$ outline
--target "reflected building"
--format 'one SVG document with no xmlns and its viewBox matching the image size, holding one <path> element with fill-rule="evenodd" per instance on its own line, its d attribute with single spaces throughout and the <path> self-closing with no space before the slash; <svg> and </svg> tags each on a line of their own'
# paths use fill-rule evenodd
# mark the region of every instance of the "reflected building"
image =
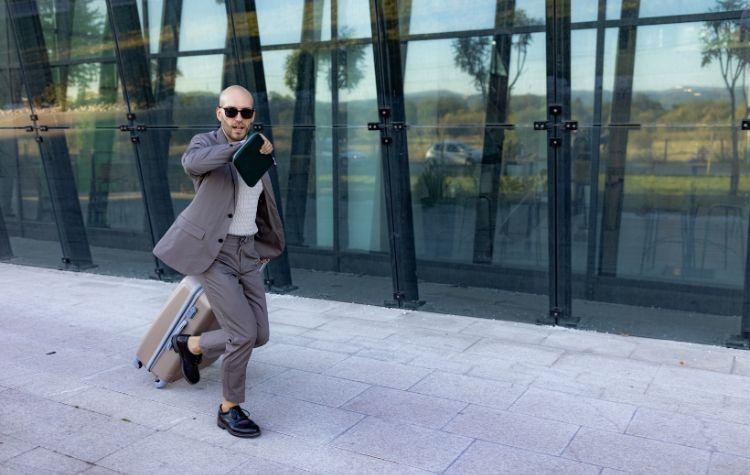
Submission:
<svg viewBox="0 0 750 475">
<path fill-rule="evenodd" d="M 544 0 L 1 0 L 0 17 L 0 258 L 7 262 L 167 280 L 180 278 L 149 252 L 194 194 L 179 158 L 193 135 L 218 127 L 213 113 L 220 89 L 238 82 L 255 93 L 256 127 L 274 140 L 278 166 L 271 173 L 283 211 L 289 248 L 267 268 L 266 283 L 274 291 L 407 308 L 737 346 L 747 345 L 750 328 L 748 245 L 750 182 L 749 17 L 745 0 L 722 1 Z"/>
</svg>

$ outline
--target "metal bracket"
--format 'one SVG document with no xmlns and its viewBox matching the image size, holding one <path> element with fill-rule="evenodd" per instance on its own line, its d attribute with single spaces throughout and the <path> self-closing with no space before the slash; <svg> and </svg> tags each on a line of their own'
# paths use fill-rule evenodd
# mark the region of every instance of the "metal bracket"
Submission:
<svg viewBox="0 0 750 475">
<path fill-rule="evenodd" d="M 386 145 L 390 145 L 393 141 L 394 140 L 390 137 L 382 137 L 381 140 L 382 143 Z"/>
<path fill-rule="evenodd" d="M 133 129 L 130 126 L 126 125 L 120 125 L 119 128 L 120 131 L 123 132 L 129 132 Z"/>
<path fill-rule="evenodd" d="M 253 130 L 257 132 L 259 132 L 263 130 L 263 124 L 261 123 L 254 123 L 253 126 Z"/>
<path fill-rule="evenodd" d="M 742 120 L 741 127 L 742 130 L 750 130 L 750 120 L 744 119 L 746 120 Z"/>
<path fill-rule="evenodd" d="M 574 131 L 578 130 L 578 122 L 576 121 L 568 121 L 564 122 L 564 129 Z"/>
<path fill-rule="evenodd" d="M 132 113 L 127 113 L 126 118 L 127 116 L 127 120 L 132 121 L 134 121 L 136 119 L 136 115 L 135 114 L 131 112 Z"/>
<path fill-rule="evenodd" d="M 379 108 L 379 113 L 380 117 L 389 117 L 391 113 L 391 109 L 387 107 L 383 107 L 385 108 Z"/>
<path fill-rule="evenodd" d="M 34 131 L 34 127 L 32 126 L 26 126 L 25 129 L 26 132 L 32 132 Z"/>
<path fill-rule="evenodd" d="M 40 136 L 36 136 L 35 139 L 37 143 L 41 143 L 43 142 L 43 138 Z"/>
<path fill-rule="evenodd" d="M 540 131 L 543 130 L 547 130 L 549 127 L 549 122 L 545 121 L 535 121 L 533 125 L 534 130 Z"/>
<path fill-rule="evenodd" d="M 368 128 L 368 130 L 372 131 L 381 130 L 380 123 L 376 122 L 368 122 L 367 126 Z"/>
<path fill-rule="evenodd" d="M 130 139 L 132 143 L 137 144 L 140 142 L 140 138 L 137 136 L 132 136 Z"/>
<path fill-rule="evenodd" d="M 394 130 L 402 131 L 403 130 L 407 127 L 405 123 L 401 122 L 395 122 L 391 125 L 393 125 Z"/>
<path fill-rule="evenodd" d="M 43 132 L 47 132 L 49 130 L 48 126 L 42 125 L 43 126 L 39 126 L 39 131 Z"/>
<path fill-rule="evenodd" d="M 34 121 L 38 121 L 38 115 L 36 114 L 31 114 L 30 116 L 30 120 Z"/>
<path fill-rule="evenodd" d="M 62 257 L 61 260 L 63 264 L 68 265 L 72 262 L 70 258 L 66 257 Z"/>
<path fill-rule="evenodd" d="M 550 105 L 548 109 L 550 115 L 557 116 L 562 114 L 563 110 L 562 106 L 560 105 Z"/>
<path fill-rule="evenodd" d="M 141 124 L 136 126 L 136 131 L 143 132 L 145 132 L 147 130 L 147 126 Z"/>
<path fill-rule="evenodd" d="M 558 147 L 562 145 L 562 140 L 559 138 L 553 138 L 549 139 L 549 145 L 552 147 Z"/>
</svg>

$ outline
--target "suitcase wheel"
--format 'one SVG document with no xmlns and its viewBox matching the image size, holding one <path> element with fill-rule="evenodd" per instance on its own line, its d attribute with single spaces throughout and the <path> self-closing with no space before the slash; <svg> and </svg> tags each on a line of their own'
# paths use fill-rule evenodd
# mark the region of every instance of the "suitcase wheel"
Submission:
<svg viewBox="0 0 750 475">
<path fill-rule="evenodd" d="M 154 387 L 157 389 L 161 389 L 165 387 L 166 387 L 167 383 L 168 382 L 158 379 L 157 378 L 154 382 Z"/>
<path fill-rule="evenodd" d="M 137 369 L 138 369 L 142 368 L 143 364 L 142 363 L 138 358 L 139 357 L 134 357 L 132 361 L 133 366 Z"/>
</svg>

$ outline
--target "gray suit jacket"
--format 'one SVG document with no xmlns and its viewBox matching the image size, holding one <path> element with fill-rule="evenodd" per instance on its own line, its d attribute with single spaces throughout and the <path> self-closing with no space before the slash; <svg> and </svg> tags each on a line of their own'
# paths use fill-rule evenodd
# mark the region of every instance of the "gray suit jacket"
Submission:
<svg viewBox="0 0 750 475">
<path fill-rule="evenodd" d="M 174 222 L 154 248 L 153 253 L 166 264 L 184 275 L 198 275 L 207 270 L 219 253 L 231 222 L 235 207 L 235 186 L 239 177 L 236 169 L 231 162 L 232 156 L 239 145 L 228 141 L 221 129 L 194 136 L 182 158 L 182 166 L 192 179 L 196 193 L 188 207 L 179 214 Z M 285 245 L 283 227 L 276 203 L 270 178 L 267 172 L 262 178 L 263 190 L 259 198 L 256 219 L 258 230 L 255 239 L 256 250 L 262 258 L 274 258 L 281 254 Z"/>
</svg>

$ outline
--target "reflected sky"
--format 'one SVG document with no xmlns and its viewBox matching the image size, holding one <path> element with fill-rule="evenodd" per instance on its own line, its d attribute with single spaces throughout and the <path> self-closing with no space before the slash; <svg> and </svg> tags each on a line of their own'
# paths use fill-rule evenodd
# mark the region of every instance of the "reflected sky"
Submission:
<svg viewBox="0 0 750 475">
<path fill-rule="evenodd" d="M 641 91 L 677 89 L 684 86 L 722 88 L 723 82 L 717 65 L 701 66 L 701 32 L 704 27 L 702 22 L 638 27 L 634 88 Z M 478 90 L 470 76 L 456 66 L 451 39 L 409 42 L 404 85 L 407 94 L 443 90 L 466 96 L 477 94 Z M 495 2 L 490 0 L 413 0 L 410 30 L 411 34 L 430 33 L 470 29 L 490 28 L 494 25 Z M 180 47 L 184 51 L 224 47 L 226 30 L 226 12 L 224 2 L 195 0 L 184 0 Z M 262 45 L 300 42 L 304 0 L 257 0 L 257 8 Z M 574 91 L 592 91 L 595 83 L 595 30 L 574 30 L 571 35 L 572 83 Z M 215 91 L 220 88 L 222 62 L 218 56 L 181 60 L 177 90 L 181 92 L 208 90 Z M 528 48 L 524 71 L 513 92 L 517 95 L 530 94 L 543 95 L 546 88 L 546 49 L 544 33 L 535 33 Z M 339 0 L 339 32 L 351 37 L 370 37 L 369 0 Z M 658 2 L 642 1 L 640 16 L 650 16 L 705 12 L 714 7 L 716 0 L 663 0 Z M 293 94 L 284 83 L 285 60 L 290 52 L 264 52 L 265 68 L 269 89 L 284 95 Z M 604 89 L 612 89 L 617 42 L 617 28 L 606 31 L 604 63 Z M 574 22 L 595 20 L 599 0 L 573 0 L 572 16 Z M 162 2 L 152 1 L 148 3 L 151 27 L 150 46 L 152 51 L 157 51 Z M 528 16 L 542 22 L 545 14 L 545 0 L 518 0 L 515 5 Z M 373 97 L 370 81 L 363 81 L 353 90 L 346 93 L 350 100 Z M 330 39 L 330 0 L 320 0 L 324 11 L 320 36 L 322 40 Z M 621 0 L 607 1 L 607 18 L 619 18 Z M 372 77 L 374 73 L 372 62 L 368 60 L 363 67 L 363 77 Z M 518 66 L 511 61 L 511 71 Z"/>
</svg>

